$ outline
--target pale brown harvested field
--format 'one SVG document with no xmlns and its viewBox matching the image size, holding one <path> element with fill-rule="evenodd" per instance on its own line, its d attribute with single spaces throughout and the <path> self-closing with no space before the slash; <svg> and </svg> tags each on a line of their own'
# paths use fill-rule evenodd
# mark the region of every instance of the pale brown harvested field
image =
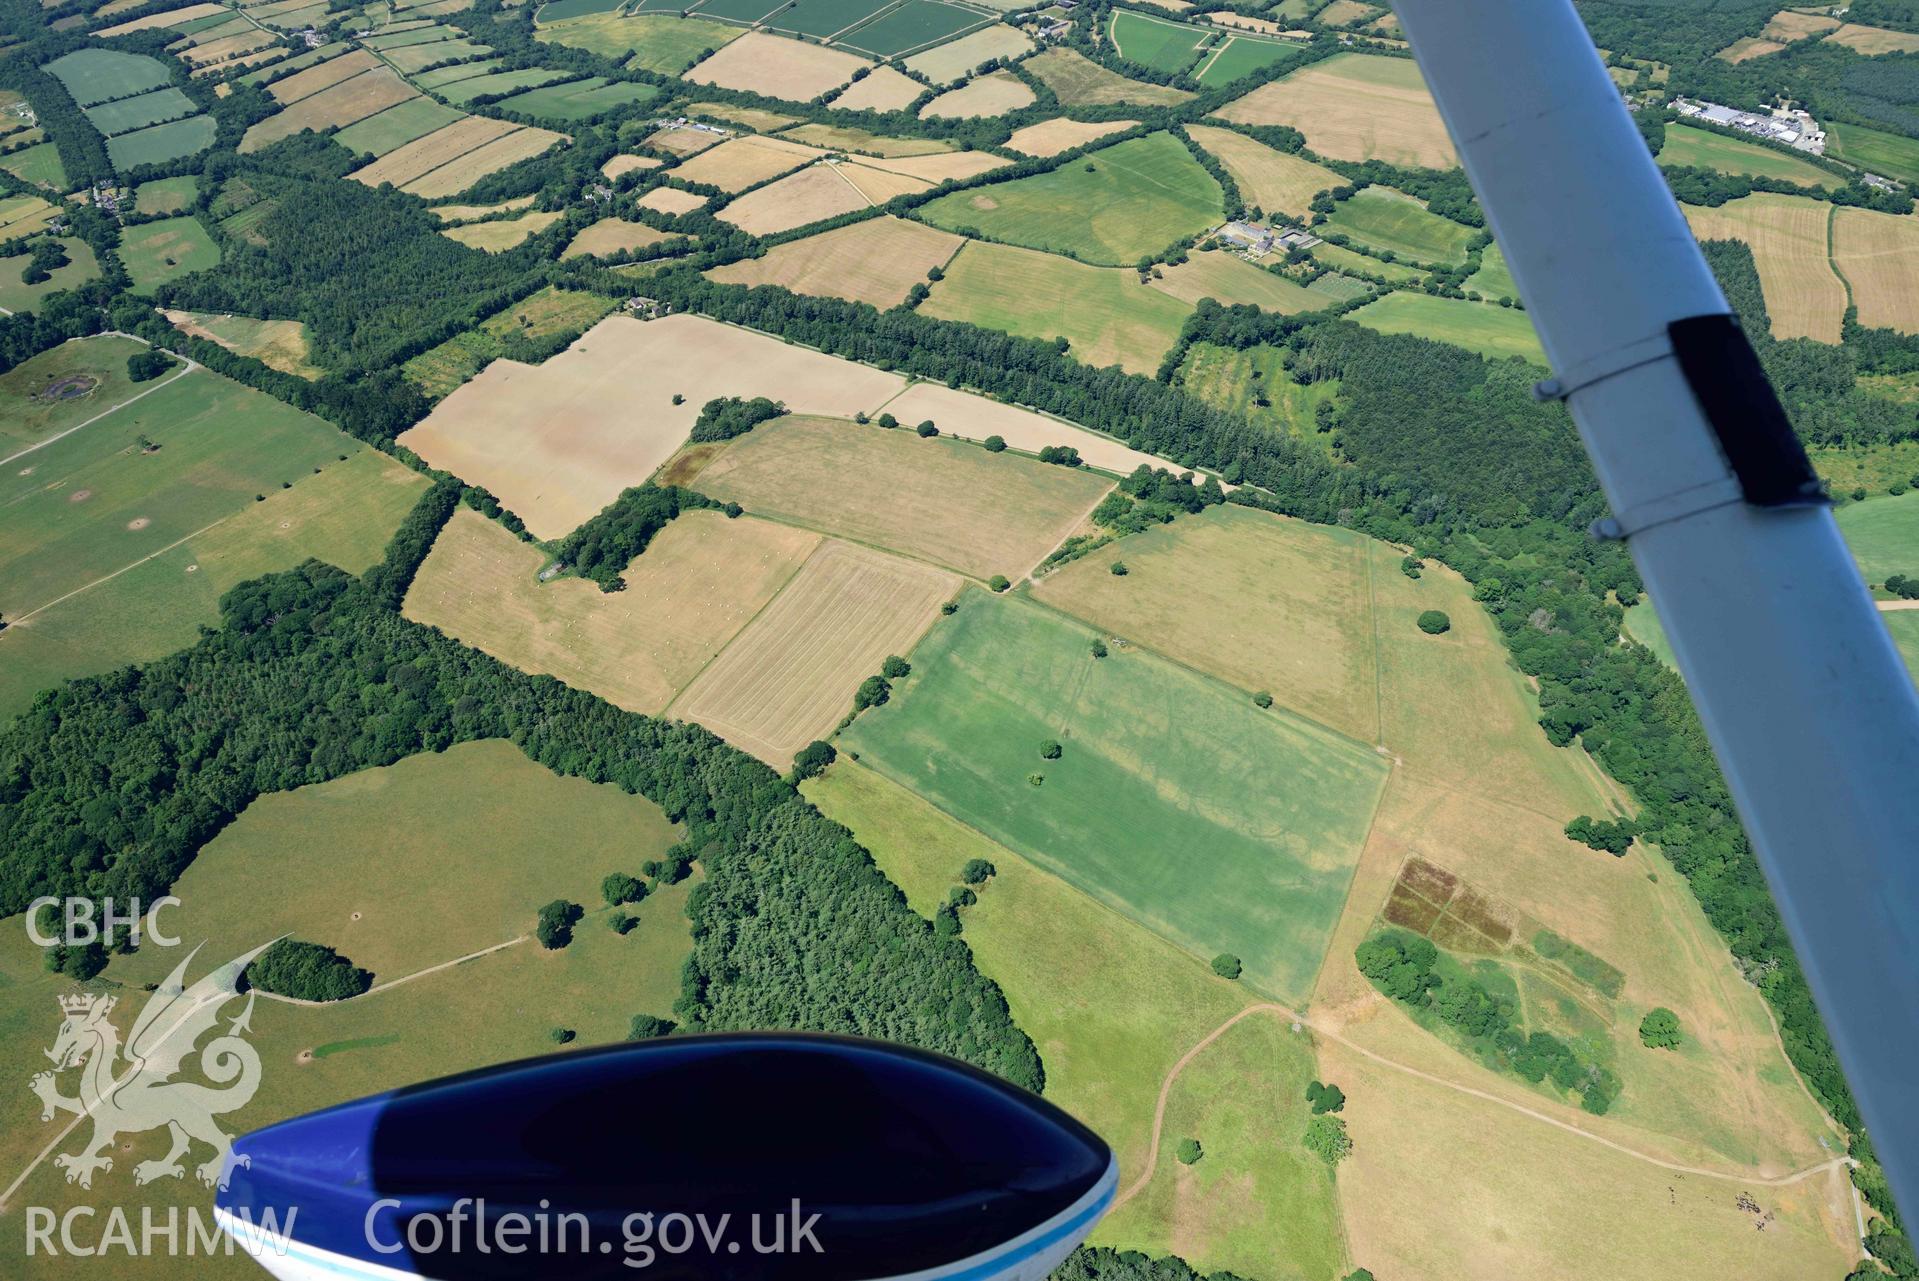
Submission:
<svg viewBox="0 0 1919 1281">
<path fill-rule="evenodd" d="M 1136 126 L 1140 122 L 1131 120 L 1100 122 L 1081 122 L 1059 117 L 1013 131 L 1006 144 L 1008 148 L 1029 156 L 1050 157 L 1098 138 Z"/>
<path fill-rule="evenodd" d="M 1376 16 L 1378 12 L 1378 6 L 1359 0 L 1335 0 L 1315 15 L 1315 20 L 1326 25 L 1346 25 Z"/>
<path fill-rule="evenodd" d="M 785 585 L 821 542 L 819 534 L 749 517 L 730 520 L 715 511 L 690 511 L 668 524 L 625 572 L 626 590 L 605 594 L 592 582 L 580 578 L 536 579 L 548 557 L 479 513 L 461 507 L 440 535 L 408 593 L 404 613 L 529 674 L 547 674 L 632 711 L 657 714 Z"/>
<path fill-rule="evenodd" d="M 1033 49 L 1032 41 L 1017 29 L 1003 24 L 995 24 L 956 40 L 913 55 L 904 60 L 905 66 L 938 84 L 947 84 L 959 80 L 980 64 L 996 58 L 1012 59 L 1021 56 Z"/>
<path fill-rule="evenodd" d="M 709 278 L 722 283 L 752 286 L 774 284 L 799 293 L 840 298 L 885 309 L 899 304 L 914 284 L 924 282 L 928 269 L 946 264 L 964 241 L 956 235 L 888 215 L 775 246 L 763 256 L 726 265 L 708 272 Z"/>
<path fill-rule="evenodd" d="M 673 215 L 683 214 L 702 207 L 709 197 L 674 188 L 661 186 L 649 191 L 636 202 L 639 207 Z"/>
<path fill-rule="evenodd" d="M 1213 24 L 1268 34 L 1278 35 L 1286 31 L 1286 25 L 1269 20 L 1228 12 L 1216 12 L 1206 15 L 1206 19 Z"/>
<path fill-rule="evenodd" d="M 273 116 L 252 126 L 247 132 L 240 148 L 242 152 L 254 151 L 306 129 L 320 130 L 332 126 L 344 126 L 417 96 L 416 91 L 395 73 L 384 67 L 376 67 L 305 97 Z"/>
<path fill-rule="evenodd" d="M 1731 201 L 1716 209 L 1682 205 L 1695 236 L 1700 240 L 1733 239 L 1745 241 L 1752 249 L 1775 338 L 1809 337 L 1837 344 L 1847 303 L 1844 285 L 1833 272 L 1828 255 L 1828 220 L 1833 206 L 1810 198 L 1761 193 Z"/>
<path fill-rule="evenodd" d="M 201 45 L 181 50 L 176 56 L 198 67 L 207 67 L 255 53 L 276 42 L 276 38 L 272 33 L 255 29 Z"/>
<path fill-rule="evenodd" d="M 195 78 L 210 76 L 223 76 L 236 71 L 263 66 L 287 58 L 289 51 L 285 46 L 275 44 L 246 55 L 198 65 L 189 72 Z M 222 83 L 215 86 L 215 96 L 224 97 L 231 92 L 231 84 Z"/>
<path fill-rule="evenodd" d="M 912 103 L 925 89 L 921 84 L 891 66 L 881 65 L 851 85 L 827 104 L 834 108 L 844 110 L 866 110 L 889 112 L 901 110 Z"/>
<path fill-rule="evenodd" d="M 775 36 L 761 31 L 753 31 L 721 47 L 714 54 L 682 74 L 683 80 L 740 90 L 801 103 L 847 84 L 858 67 L 874 65 L 867 59 L 838 50 Z"/>
<path fill-rule="evenodd" d="M 956 151 L 954 144 L 943 139 L 890 136 L 852 127 L 814 122 L 783 131 L 782 137 L 828 150 L 868 157 L 898 158 Z"/>
<path fill-rule="evenodd" d="M 1120 475 L 1129 474 L 1141 465 L 1178 472 L 1189 470 L 1168 460 L 1136 450 L 1115 439 L 1034 411 L 930 382 L 917 382 L 886 407 L 902 422 L 914 423 L 931 418 L 943 433 L 976 442 L 997 434 L 1012 448 L 1032 453 L 1052 444 L 1075 446 L 1086 465 Z"/>
<path fill-rule="evenodd" d="M 529 126 L 485 144 L 432 171 L 423 177 L 405 185 L 403 190 L 427 199 L 453 195 L 463 191 L 488 175 L 545 152 L 566 136 L 553 131 Z"/>
<path fill-rule="evenodd" d="M 898 195 L 912 194 L 929 190 L 934 184 L 925 180 L 861 164 L 844 163 L 836 166 L 841 178 L 850 184 L 870 205 L 880 205 Z"/>
<path fill-rule="evenodd" d="M 1238 187 L 1244 200 L 1270 214 L 1285 213 L 1301 219 L 1309 215 L 1311 200 L 1320 192 L 1341 185 L 1345 180 L 1332 170 L 1263 144 L 1236 131 L 1213 126 L 1189 125 L 1187 131 L 1197 143 L 1218 159 Z"/>
<path fill-rule="evenodd" d="M 1866 57 L 1890 53 L 1919 51 L 1919 34 L 1903 32 L 1851 23 L 1844 23 L 1826 37 L 1827 42 L 1845 45 Z"/>
<path fill-rule="evenodd" d="M 266 92 L 283 105 L 289 105 L 380 65 L 379 60 L 369 50 L 353 49 L 267 85 Z"/>
<path fill-rule="evenodd" d="M 854 691 L 891 654 L 905 654 L 938 616 L 938 606 L 956 592 L 961 580 L 937 569 L 836 540 L 826 540 L 779 595 L 672 703 L 671 715 L 701 724 L 781 771 L 808 742 L 825 736 L 850 708 Z"/>
<path fill-rule="evenodd" d="M 441 234 L 470 247 L 494 254 L 515 247 L 564 217 L 562 211 L 531 211 L 517 218 L 475 223 L 442 229 Z"/>
<path fill-rule="evenodd" d="M 1850 284 L 1860 323 L 1868 327 L 1888 327 L 1910 333 L 1919 331 L 1919 217 L 1894 215 L 1850 207 L 1837 207 L 1834 214 L 1834 260 L 1841 274 Z"/>
<path fill-rule="evenodd" d="M 978 118 L 998 115 L 1030 105 L 1036 100 L 1033 92 L 1025 83 L 1009 72 L 998 71 L 976 78 L 933 99 L 920 112 L 921 118 Z"/>
<path fill-rule="evenodd" d="M 1782 52 L 1788 46 L 1779 42 L 1752 37 L 1743 37 L 1714 56 L 1733 65 Z"/>
<path fill-rule="evenodd" d="M 645 139 L 646 146 L 684 156 L 694 155 L 724 141 L 729 135 L 714 132 L 702 129 L 668 126 L 656 131 Z"/>
<path fill-rule="evenodd" d="M 430 211 L 441 223 L 454 223 L 487 217 L 492 214 L 529 207 L 536 198 L 533 194 L 493 204 L 451 204 L 433 207 Z"/>
<path fill-rule="evenodd" d="M 1402 59 L 1343 53 L 1258 88 L 1221 108 L 1214 116 L 1238 123 L 1292 126 L 1304 133 L 1314 151 L 1333 158 L 1358 162 L 1376 158 L 1393 163 L 1448 170 L 1458 163 L 1448 134 L 1415 63 Z"/>
<path fill-rule="evenodd" d="M 983 580 L 994 574 L 1021 577 L 1069 533 L 1112 485 L 1109 479 L 1010 453 L 994 454 L 960 441 L 920 438 L 907 426 L 891 429 L 826 418 L 795 416 L 764 424 L 737 440 L 700 472 L 700 490 L 718 499 L 737 501 L 751 511 L 954 569 Z"/>
<path fill-rule="evenodd" d="M 615 156 L 607 161 L 601 168 L 602 175 L 611 180 L 617 179 L 628 173 L 643 170 L 647 170 L 659 167 L 663 162 L 654 157 L 625 154 Z"/>
<path fill-rule="evenodd" d="M 1761 33 L 1763 37 L 1781 41 L 1790 42 L 1833 30 L 1841 25 L 1840 21 L 1826 14 L 1807 14 L 1786 10 L 1776 13 Z"/>
<path fill-rule="evenodd" d="M 111 37 L 159 27 L 170 27 L 220 12 L 225 6 L 211 3 L 201 3 L 149 15 L 100 30 L 96 34 L 102 37 Z M 104 16 L 112 6 L 108 6 L 98 12 Z"/>
<path fill-rule="evenodd" d="M 468 116 L 403 145 L 348 176 L 373 188 L 385 183 L 402 186 L 483 145 L 514 132 L 519 126 L 510 122 L 475 116 Z"/>
<path fill-rule="evenodd" d="M 693 182 L 714 186 L 728 193 L 735 193 L 812 162 L 824 154 L 815 148 L 769 136 L 750 135 L 728 141 L 680 164 L 674 171 L 675 176 Z"/>
<path fill-rule="evenodd" d="M 1676 1276 L 1734 1276 L 1744 1281 L 1794 1281 L 1845 1273 L 1859 1254 L 1843 1173 L 1828 1173 L 1779 1189 L 1671 1172 L 1489 1103 L 1390 1069 L 1323 1039 L 1318 1044 L 1322 1074 L 1345 1090 L 1353 1154 L 1339 1167 L 1340 1203 L 1355 1262 L 1393 1281 L 1511 1281 L 1515 1278 L 1604 1277 L 1612 1281 L 1659 1281 Z M 1760 1214 L 1747 1213 L 1735 1203 L 1742 1192 L 1755 1198 Z"/>
<path fill-rule="evenodd" d="M 602 321 L 564 352 L 535 367 L 502 358 L 440 402 L 427 418 L 402 436 L 403 442 L 433 464 L 489 489 L 541 539 L 560 537 L 602 509 L 622 490 L 645 480 L 683 444 L 702 405 L 719 396 L 768 396 L 799 411 L 846 416 L 874 409 L 904 386 L 904 378 L 699 317 L 678 314 L 648 323 L 617 314 Z"/>
<path fill-rule="evenodd" d="M 588 226 L 577 234 L 561 255 L 563 259 L 579 255 L 612 255 L 644 247 L 669 238 L 667 234 L 640 223 L 627 221 L 617 218 L 606 218 Z"/>
<path fill-rule="evenodd" d="M 857 156 L 849 157 L 850 162 L 869 169 L 875 169 L 920 180 L 933 186 L 948 180 L 964 180 L 1007 166 L 1009 161 L 984 151 L 968 151 L 908 156 L 881 157 Z"/>
<path fill-rule="evenodd" d="M 723 207 L 716 216 L 753 235 L 768 235 L 871 206 L 869 202 L 855 186 L 840 175 L 832 165 L 816 165 L 751 192 Z"/>
</svg>

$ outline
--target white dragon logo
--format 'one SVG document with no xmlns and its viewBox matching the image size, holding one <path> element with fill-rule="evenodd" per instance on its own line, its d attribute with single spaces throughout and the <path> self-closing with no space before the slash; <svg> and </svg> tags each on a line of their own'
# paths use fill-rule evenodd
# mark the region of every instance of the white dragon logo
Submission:
<svg viewBox="0 0 1919 1281">
<path fill-rule="evenodd" d="M 55 1067 L 34 1077 L 30 1087 L 43 1103 L 43 1122 L 63 1111 L 94 1120 L 93 1136 L 80 1152 L 55 1157 L 68 1182 L 90 1189 L 94 1171 L 112 1171 L 113 1160 L 106 1153 L 118 1136 L 167 1127 L 172 1146 L 164 1158 L 139 1162 L 134 1171 L 136 1184 L 185 1175 L 181 1161 L 195 1139 L 214 1148 L 212 1157 L 195 1168 L 200 1182 L 226 1188 L 232 1138 L 217 1125 L 214 1117 L 243 1107 L 257 1092 L 261 1071 L 259 1055 L 240 1035 L 250 1029 L 253 995 L 221 1035 L 197 1051 L 202 1073 L 220 1089 L 192 1080 L 173 1080 L 201 1037 L 218 1023 L 221 1007 L 239 995 L 238 978 L 263 945 L 185 987 L 184 976 L 198 946 L 156 990 L 133 1023 L 123 1052 L 118 1031 L 108 1019 L 119 998 L 100 993 L 59 997 L 64 1019 L 54 1045 L 45 1052 Z M 56 1076 L 77 1067 L 81 1072 L 78 1096 L 61 1095 Z"/>
</svg>

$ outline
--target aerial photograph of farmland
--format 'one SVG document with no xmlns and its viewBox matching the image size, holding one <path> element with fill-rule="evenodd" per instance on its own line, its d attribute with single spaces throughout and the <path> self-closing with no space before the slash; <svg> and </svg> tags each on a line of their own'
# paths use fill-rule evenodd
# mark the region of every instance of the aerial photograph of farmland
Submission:
<svg viewBox="0 0 1919 1281">
<path fill-rule="evenodd" d="M 359 1258 L 361 1191 L 443 1226 L 434 1179 L 507 1180 L 564 1205 L 573 1150 L 619 1151 L 589 1195 L 637 1212 L 711 1207 L 818 1139 L 693 1118 L 691 1098 L 757 1089 L 712 1059 L 661 1084 L 554 1097 L 506 1155 L 454 1159 L 456 1127 L 303 1130 L 308 1114 L 375 1096 L 400 1114 L 458 1073 L 574 1071 L 736 1043 L 709 1034 L 820 1033 L 890 1043 L 1111 1152 L 1103 1191 L 1045 1230 L 973 1238 L 1041 1181 L 1037 1155 L 999 1187 L 861 1075 L 861 1106 L 824 1127 L 903 1167 L 877 1224 L 952 1168 L 938 1263 L 836 1259 L 828 1212 L 817 1261 L 647 1246 L 670 1278 L 902 1281 L 1919 1281 L 1892 1150 L 1708 710 L 1699 637 L 1633 542 L 1672 513 L 1613 510 L 1567 399 L 1643 359 L 1563 370 L 1539 291 L 1551 272 L 1493 201 L 1405 0 L 0 0 L 0 1278 L 616 1277 L 648 1267 L 621 1247 L 440 1257 L 417 1241 Z M 1782 410 L 1775 448 L 1804 453 L 1844 543 L 1842 578 L 1908 704 L 1919 668 L 1919 0 L 1534 0 L 1584 24 L 1592 79 L 1685 252 L 1704 262 Z M 249 1237 L 283 1135 L 314 1200 Z M 621 1137 L 696 1123 L 712 1147 L 656 1170 Z M 1014 1128 L 930 1093 L 912 1101 L 991 1146 Z M 1862 912 L 1919 940 L 1919 903 Z"/>
</svg>

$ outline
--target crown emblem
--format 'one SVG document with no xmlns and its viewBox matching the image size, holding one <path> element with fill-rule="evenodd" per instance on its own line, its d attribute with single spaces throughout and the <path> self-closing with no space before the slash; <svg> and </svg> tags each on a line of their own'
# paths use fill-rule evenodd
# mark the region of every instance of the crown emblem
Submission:
<svg viewBox="0 0 1919 1281">
<path fill-rule="evenodd" d="M 97 1006 L 101 1014 L 111 1011 L 115 998 L 82 993 L 62 996 L 58 998 L 62 1011 L 68 1015 L 85 1014 L 92 1012 Z"/>
</svg>

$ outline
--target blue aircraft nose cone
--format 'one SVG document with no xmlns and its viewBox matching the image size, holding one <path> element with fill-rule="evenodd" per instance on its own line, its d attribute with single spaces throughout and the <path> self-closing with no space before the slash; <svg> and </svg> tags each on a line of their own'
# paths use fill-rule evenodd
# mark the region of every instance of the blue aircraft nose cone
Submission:
<svg viewBox="0 0 1919 1281">
<path fill-rule="evenodd" d="M 229 1185 L 215 1204 L 229 1231 L 272 1218 L 292 1236 L 283 1253 L 258 1249 L 254 1257 L 279 1277 L 659 1278 L 663 1281 L 867 1281 L 911 1277 L 916 1281 L 1040 1281 L 1111 1206 L 1118 1173 L 1110 1148 L 1089 1130 L 1045 1101 L 956 1060 L 859 1039 L 783 1033 L 677 1037 L 516 1063 L 368 1098 L 266 1128 L 236 1141 Z"/>
</svg>

